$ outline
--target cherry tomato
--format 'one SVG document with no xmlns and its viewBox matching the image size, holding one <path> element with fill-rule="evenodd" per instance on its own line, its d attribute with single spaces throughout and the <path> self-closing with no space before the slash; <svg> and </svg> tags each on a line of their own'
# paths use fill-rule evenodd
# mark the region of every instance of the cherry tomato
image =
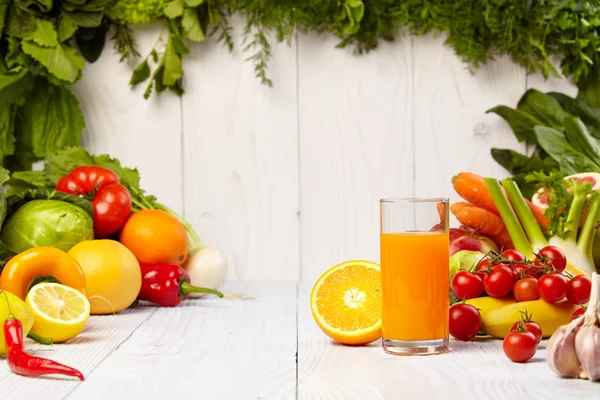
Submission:
<svg viewBox="0 0 600 400">
<path fill-rule="evenodd" d="M 573 320 L 584 315 L 586 310 L 585 308 L 581 307 L 582 308 L 578 308 L 573 314 L 571 320 Z"/>
<path fill-rule="evenodd" d="M 537 279 L 531 277 L 527 277 L 519 280 L 513 285 L 513 292 L 515 299 L 519 302 L 536 300 L 540 297 L 537 291 Z"/>
<path fill-rule="evenodd" d="M 478 309 L 469 304 L 457 303 L 452 306 L 449 311 L 449 332 L 455 339 L 466 341 L 474 337 L 480 330 L 482 326 L 482 319 Z"/>
<path fill-rule="evenodd" d="M 452 290 L 456 296 L 460 299 L 469 299 L 482 296 L 483 290 L 483 286 L 481 278 L 475 274 L 467 271 L 460 271 L 455 274 L 452 280 L 451 285 Z"/>
<path fill-rule="evenodd" d="M 529 360 L 536 354 L 538 343 L 534 334 L 526 331 L 522 332 L 516 331 L 512 331 L 504 338 L 503 345 L 503 349 L 506 355 L 511 361 L 521 363 Z"/>
<path fill-rule="evenodd" d="M 541 298 L 545 301 L 549 303 L 555 303 L 563 299 L 567 295 L 568 283 L 567 278 L 560 274 L 557 273 L 544 275 L 538 280 L 537 286 L 537 290 Z"/>
<path fill-rule="evenodd" d="M 61 177 L 56 186 L 57 191 L 90 198 L 93 208 L 93 225 L 95 238 L 104 238 L 118 231 L 130 215 L 132 203 L 131 196 L 127 188 L 119 183 L 118 177 L 111 170 L 97 166 L 83 166 L 73 169 L 68 175 Z"/>
<path fill-rule="evenodd" d="M 520 262 L 526 261 L 525 257 L 522 253 L 515 249 L 510 249 L 503 251 L 501 254 L 501 256 L 509 260 Z"/>
<path fill-rule="evenodd" d="M 525 277 L 528 270 L 529 270 L 529 266 L 522 264 L 515 264 L 510 266 L 511 270 L 512 269 L 515 280 Z"/>
<path fill-rule="evenodd" d="M 552 267 L 558 272 L 562 272 L 565 270 L 567 261 L 565 253 L 559 248 L 555 246 L 546 246 L 542 248 L 536 256 L 537 259 L 545 263 L 547 266 Z"/>
<path fill-rule="evenodd" d="M 502 297 L 507 295 L 512 290 L 515 280 L 512 270 L 506 265 L 501 263 L 494 267 L 490 273 L 486 275 L 483 281 L 483 287 L 486 293 L 492 297 Z"/>
<path fill-rule="evenodd" d="M 532 333 L 535 337 L 538 345 L 541 341 L 543 336 L 543 334 L 542 330 L 539 324 L 533 321 L 532 321 L 519 321 L 514 323 L 511 329 L 511 331 L 517 331 L 519 328 L 519 324 L 522 322 L 524 327 L 525 331 Z"/>
<path fill-rule="evenodd" d="M 569 282 L 566 296 L 569 302 L 573 304 L 585 304 L 589 301 L 591 293 L 591 280 L 589 276 L 585 275 L 578 275 Z"/>
</svg>

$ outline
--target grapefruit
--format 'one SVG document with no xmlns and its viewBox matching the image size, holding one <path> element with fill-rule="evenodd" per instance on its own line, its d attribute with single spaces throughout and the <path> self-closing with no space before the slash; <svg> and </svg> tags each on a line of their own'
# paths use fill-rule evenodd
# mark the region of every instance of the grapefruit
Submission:
<svg viewBox="0 0 600 400">
<path fill-rule="evenodd" d="M 568 176 L 564 178 L 565 180 L 572 179 L 578 182 L 587 182 L 591 183 L 594 191 L 600 190 L 600 173 L 589 172 L 585 173 L 580 173 Z M 548 208 L 548 198 L 543 189 L 540 189 L 531 199 L 532 203 L 545 210 Z"/>
</svg>

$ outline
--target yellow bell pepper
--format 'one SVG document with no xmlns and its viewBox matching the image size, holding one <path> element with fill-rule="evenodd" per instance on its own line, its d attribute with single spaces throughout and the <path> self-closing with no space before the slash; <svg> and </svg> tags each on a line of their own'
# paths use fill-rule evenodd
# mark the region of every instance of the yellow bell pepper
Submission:
<svg viewBox="0 0 600 400">
<path fill-rule="evenodd" d="M 15 256 L 9 260 L 2 271 L 0 278 L 0 290 L 4 290 L 12 293 L 21 299 L 25 300 L 30 284 L 36 279 L 43 283 L 44 280 L 57 281 L 64 285 L 71 287 L 79 291 L 85 295 L 85 290 L 86 284 L 84 271 L 76 260 L 65 252 L 57 248 L 45 246 L 40 246 L 29 249 Z"/>
</svg>

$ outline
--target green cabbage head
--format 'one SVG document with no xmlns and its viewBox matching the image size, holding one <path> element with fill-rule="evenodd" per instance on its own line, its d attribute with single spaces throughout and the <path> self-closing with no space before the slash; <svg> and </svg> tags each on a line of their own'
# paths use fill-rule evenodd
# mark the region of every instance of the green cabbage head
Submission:
<svg viewBox="0 0 600 400">
<path fill-rule="evenodd" d="M 1 240 L 12 252 L 19 253 L 33 247 L 42 246 L 51 246 L 66 251 L 81 241 L 93 239 L 93 221 L 91 216 L 82 208 L 64 201 L 56 200 L 33 200 L 26 203 L 10 216 L 4 225 L 1 232 Z"/>
</svg>

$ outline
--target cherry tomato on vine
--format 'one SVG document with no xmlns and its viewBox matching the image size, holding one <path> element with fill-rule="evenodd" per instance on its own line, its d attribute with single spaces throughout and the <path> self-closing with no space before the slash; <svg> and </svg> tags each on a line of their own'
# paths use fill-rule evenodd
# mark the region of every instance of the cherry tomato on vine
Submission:
<svg viewBox="0 0 600 400">
<path fill-rule="evenodd" d="M 489 266 L 490 268 L 490 263 L 489 259 L 485 258 L 479 262 L 474 273 L 476 274 L 483 279 L 483 278 L 488 272 Z"/>
<path fill-rule="evenodd" d="M 512 261 L 521 262 L 526 261 L 525 257 L 522 253 L 515 249 L 510 249 L 503 251 L 501 254 L 501 256 L 507 259 Z"/>
<path fill-rule="evenodd" d="M 582 308 L 578 308 L 573 314 L 571 320 L 573 320 L 584 315 L 586 310 L 584 307 L 580 307 Z"/>
<path fill-rule="evenodd" d="M 452 280 L 451 285 L 452 290 L 456 296 L 460 299 L 469 299 L 479 297 L 483 294 L 483 285 L 481 277 L 473 273 L 466 271 L 460 271 L 455 274 Z"/>
<path fill-rule="evenodd" d="M 519 324 L 522 323 L 524 327 L 525 331 L 532 333 L 535 337 L 538 345 L 541 341 L 543 336 L 543 334 L 542 330 L 539 324 L 533 321 L 517 321 L 519 322 L 515 322 L 511 328 L 511 331 L 517 331 L 519 328 Z"/>
<path fill-rule="evenodd" d="M 507 295 L 512 290 L 515 280 L 513 272 L 507 265 L 502 263 L 495 266 L 489 274 L 484 277 L 483 282 L 483 287 L 486 293 L 492 297 L 502 297 Z"/>
<path fill-rule="evenodd" d="M 562 272 L 565 270 L 567 261 L 565 253 L 559 248 L 555 246 L 545 246 L 540 250 L 536 256 L 537 259 L 545 263 L 546 266 L 552 267 L 558 272 Z"/>
<path fill-rule="evenodd" d="M 537 286 L 537 290 L 541 298 L 545 301 L 549 303 L 555 303 L 563 299 L 567 294 L 568 285 L 568 281 L 566 277 L 560 274 L 557 273 L 544 275 L 538 280 Z"/>
<path fill-rule="evenodd" d="M 519 280 L 513 285 L 513 292 L 515 299 L 519 302 L 536 300 L 540 297 L 537 291 L 537 279 L 531 277 L 527 277 Z"/>
<path fill-rule="evenodd" d="M 506 355 L 511 361 L 521 363 L 526 362 L 534 356 L 537 350 L 538 343 L 534 334 L 527 331 L 519 332 L 521 331 L 512 331 L 504 338 L 503 345 L 503 349 Z"/>
<path fill-rule="evenodd" d="M 590 300 L 591 290 L 591 278 L 586 275 L 577 275 L 569 282 L 566 296 L 569 302 L 573 304 L 586 304 Z"/>
<path fill-rule="evenodd" d="M 474 337 L 480 330 L 482 326 L 482 319 L 478 309 L 469 304 L 457 303 L 452 306 L 449 311 L 449 332 L 455 339 L 466 341 Z"/>
</svg>

